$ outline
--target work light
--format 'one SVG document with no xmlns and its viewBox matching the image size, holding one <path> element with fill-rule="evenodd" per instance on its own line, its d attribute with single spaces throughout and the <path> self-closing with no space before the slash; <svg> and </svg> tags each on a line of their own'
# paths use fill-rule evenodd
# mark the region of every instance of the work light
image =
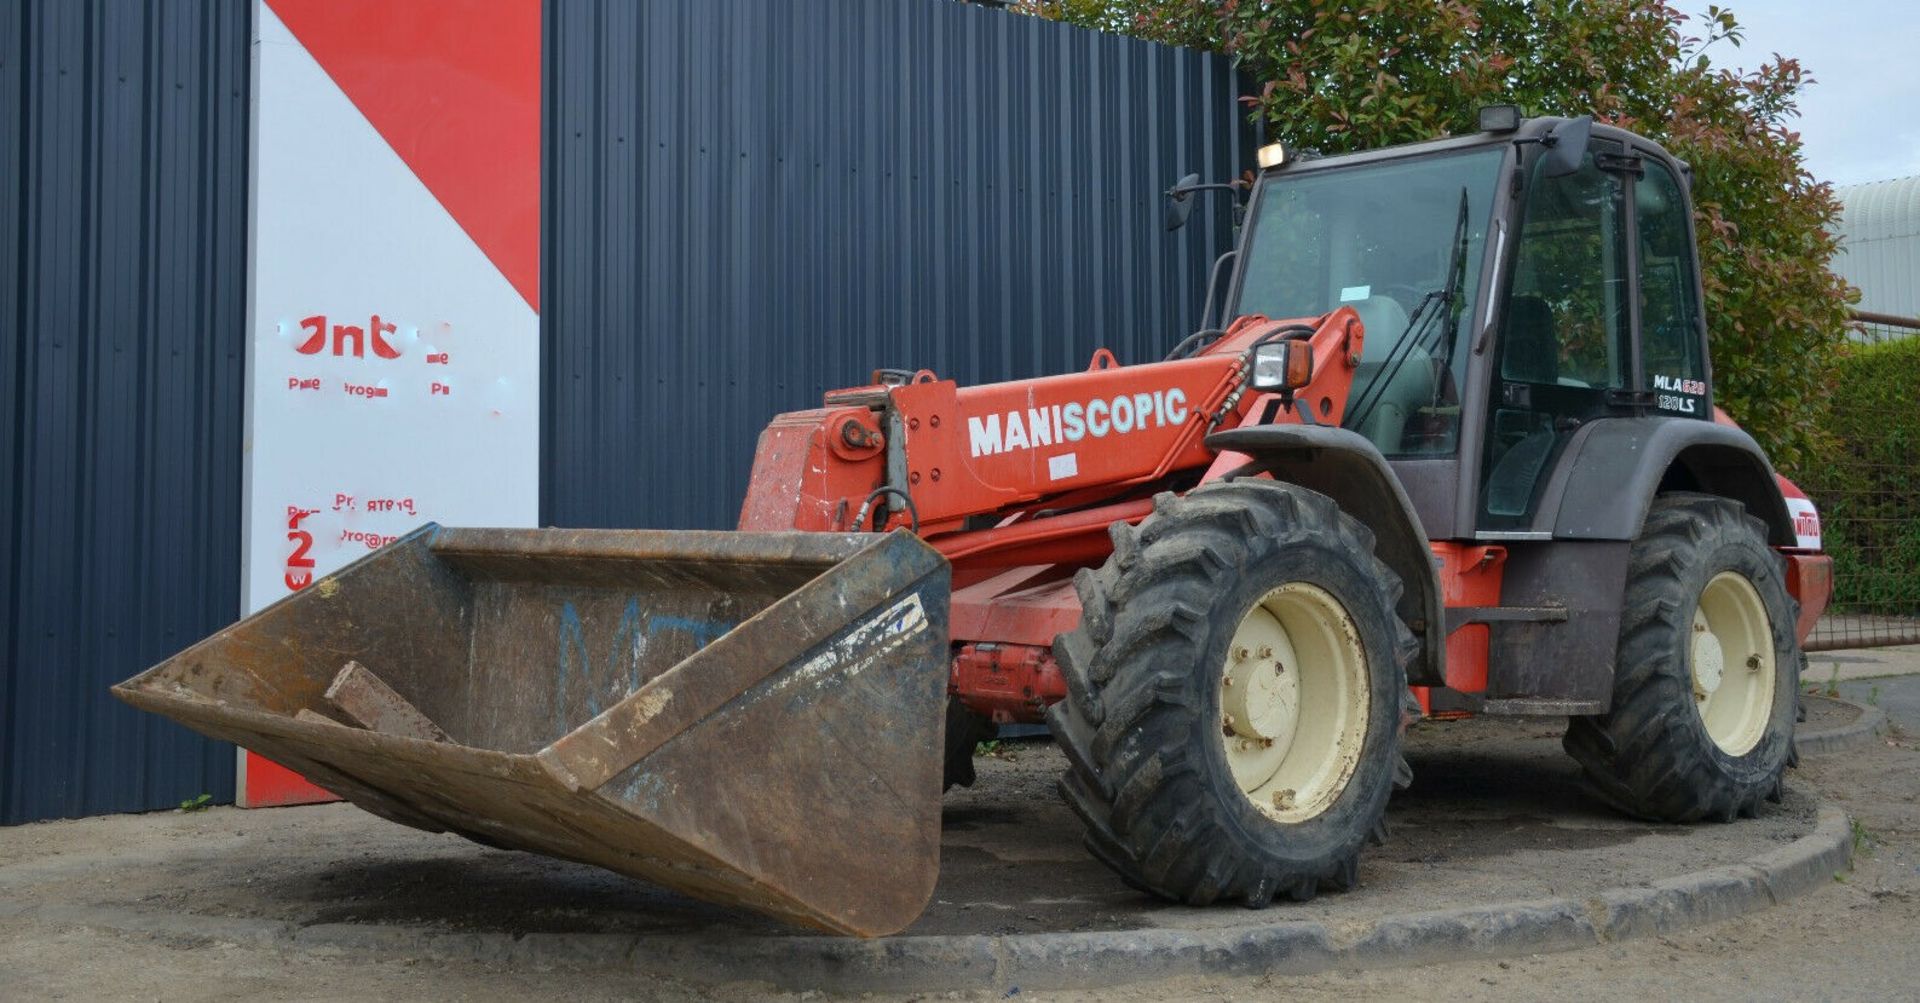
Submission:
<svg viewBox="0 0 1920 1003">
<path fill-rule="evenodd" d="M 1295 340 L 1259 344 L 1253 351 L 1253 364 L 1250 382 L 1253 389 L 1267 391 L 1299 389 L 1311 381 L 1313 356 L 1307 343 Z"/>
</svg>

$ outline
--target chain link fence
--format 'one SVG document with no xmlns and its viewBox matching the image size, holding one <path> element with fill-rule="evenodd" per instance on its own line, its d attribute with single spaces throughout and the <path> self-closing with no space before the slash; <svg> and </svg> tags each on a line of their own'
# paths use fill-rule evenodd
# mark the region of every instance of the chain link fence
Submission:
<svg viewBox="0 0 1920 1003">
<path fill-rule="evenodd" d="M 1797 479 L 1819 508 L 1824 547 L 1835 559 L 1835 595 L 1804 647 L 1811 651 L 1920 643 L 1920 471 L 1920 320 L 1857 312 L 1852 339 L 1837 373 L 1830 425 L 1837 442 L 1831 461 Z"/>
</svg>

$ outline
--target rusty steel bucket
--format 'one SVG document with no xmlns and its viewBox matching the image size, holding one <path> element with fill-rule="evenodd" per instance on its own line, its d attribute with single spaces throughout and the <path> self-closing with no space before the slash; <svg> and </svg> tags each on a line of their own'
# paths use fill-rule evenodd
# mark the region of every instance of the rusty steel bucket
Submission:
<svg viewBox="0 0 1920 1003">
<path fill-rule="evenodd" d="M 406 825 L 603 866 L 693 895 L 828 932 L 865 936 L 898 932 L 921 914 L 938 870 L 943 710 L 948 673 L 948 563 L 910 533 L 866 534 L 450 529 L 430 524 L 113 688 L 121 699 L 285 764 L 372 813 Z"/>
</svg>

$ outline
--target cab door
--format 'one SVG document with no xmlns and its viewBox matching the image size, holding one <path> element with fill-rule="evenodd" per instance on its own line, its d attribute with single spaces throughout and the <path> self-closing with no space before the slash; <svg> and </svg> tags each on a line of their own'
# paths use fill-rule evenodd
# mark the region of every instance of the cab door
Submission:
<svg viewBox="0 0 1920 1003">
<path fill-rule="evenodd" d="M 1540 494 L 1569 438 L 1588 420 L 1630 412 L 1636 370 L 1633 349 L 1634 312 L 1626 176 L 1610 167 L 1625 159 L 1622 145 L 1595 136 L 1578 171 L 1551 178 L 1542 169 L 1545 157 L 1536 157 L 1528 172 L 1517 242 L 1496 338 L 1476 522 L 1479 536 L 1533 535 Z"/>
</svg>

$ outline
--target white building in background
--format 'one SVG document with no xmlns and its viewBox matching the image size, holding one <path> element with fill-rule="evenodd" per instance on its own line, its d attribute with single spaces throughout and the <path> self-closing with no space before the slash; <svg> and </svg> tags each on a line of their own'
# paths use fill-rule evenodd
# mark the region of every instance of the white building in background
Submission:
<svg viewBox="0 0 1920 1003">
<path fill-rule="evenodd" d="M 1863 292 L 1856 309 L 1863 312 L 1920 318 L 1920 175 L 1836 188 L 1836 194 L 1843 206 L 1838 232 L 1842 250 L 1832 259 L 1832 269 Z"/>
</svg>

